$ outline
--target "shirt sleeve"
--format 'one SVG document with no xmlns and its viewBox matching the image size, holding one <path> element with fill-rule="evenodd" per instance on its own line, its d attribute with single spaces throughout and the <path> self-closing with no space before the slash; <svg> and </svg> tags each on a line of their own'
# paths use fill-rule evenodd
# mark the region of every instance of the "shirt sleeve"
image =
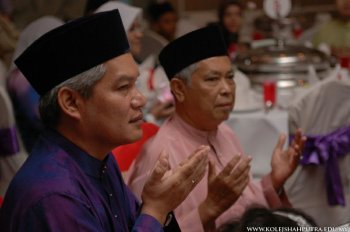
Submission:
<svg viewBox="0 0 350 232">
<path fill-rule="evenodd" d="M 132 230 L 134 232 L 147 232 L 145 231 L 154 232 L 163 232 L 163 228 L 161 224 L 153 217 L 149 215 L 145 214 L 140 214 L 137 218 L 135 222 L 134 226 Z"/>
<path fill-rule="evenodd" d="M 126 187 L 127 195 L 131 209 L 132 213 L 136 219 L 134 225 L 132 229 L 133 232 L 139 232 L 137 231 L 148 232 L 146 231 L 153 232 L 163 232 L 163 226 L 153 217 L 149 215 L 145 214 L 140 214 L 140 205 L 134 194 L 130 191 L 128 187 Z"/>
<path fill-rule="evenodd" d="M 290 207 L 292 206 L 288 199 L 288 198 L 284 190 L 282 188 L 282 192 L 278 194 L 274 188 L 272 184 L 271 176 L 269 175 L 267 175 L 263 177 L 261 181 L 261 185 L 263 190 L 264 195 L 271 209 L 272 208 L 286 207 Z"/>
</svg>

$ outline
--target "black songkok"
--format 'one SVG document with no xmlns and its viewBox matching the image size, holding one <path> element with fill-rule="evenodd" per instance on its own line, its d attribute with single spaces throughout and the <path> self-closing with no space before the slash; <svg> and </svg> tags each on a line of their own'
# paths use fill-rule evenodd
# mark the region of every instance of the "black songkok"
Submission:
<svg viewBox="0 0 350 232">
<path fill-rule="evenodd" d="M 219 56 L 223 56 L 227 55 L 227 49 L 222 33 L 221 29 L 217 26 L 209 26 L 191 32 L 169 43 L 161 52 L 159 56 L 159 60 L 165 71 L 170 81 L 179 71 L 199 61 L 212 57 Z"/>
<path fill-rule="evenodd" d="M 119 12 L 118 10 L 112 10 L 77 19 L 52 30 L 42 36 L 27 48 L 15 61 L 16 65 L 38 93 L 42 96 L 56 86 L 70 78 L 120 55 L 127 53 L 129 50 L 129 45 Z"/>
</svg>

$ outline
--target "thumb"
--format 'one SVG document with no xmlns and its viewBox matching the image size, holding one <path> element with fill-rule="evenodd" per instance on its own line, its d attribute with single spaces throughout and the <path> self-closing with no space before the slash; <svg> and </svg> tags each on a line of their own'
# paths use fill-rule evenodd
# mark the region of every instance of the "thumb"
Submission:
<svg viewBox="0 0 350 232">
<path fill-rule="evenodd" d="M 208 178 L 208 183 L 209 183 L 213 182 L 216 177 L 216 170 L 214 162 L 211 160 L 209 160 Z"/>
<path fill-rule="evenodd" d="M 168 153 L 163 150 L 160 154 L 157 160 L 153 170 L 150 176 L 150 180 L 153 181 L 160 181 L 164 175 L 170 168 L 169 161 L 169 157 Z"/>
</svg>

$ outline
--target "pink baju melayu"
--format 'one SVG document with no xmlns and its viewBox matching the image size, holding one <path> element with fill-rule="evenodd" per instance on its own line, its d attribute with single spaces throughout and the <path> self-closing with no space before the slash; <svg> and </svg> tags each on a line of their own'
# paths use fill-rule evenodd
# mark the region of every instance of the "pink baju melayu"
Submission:
<svg viewBox="0 0 350 232">
<path fill-rule="evenodd" d="M 216 172 L 219 173 L 232 158 L 235 155 L 244 153 L 233 131 L 224 123 L 220 124 L 217 130 L 209 132 L 199 130 L 186 123 L 177 114 L 173 114 L 161 127 L 157 134 L 144 145 L 143 149 L 131 167 L 128 174 L 127 182 L 133 192 L 140 197 L 144 185 L 161 151 L 164 150 L 169 153 L 169 161 L 171 168 L 174 168 L 197 148 L 201 145 L 210 145 L 211 149 L 209 153 L 210 159 L 214 161 L 216 166 Z M 258 183 L 250 182 L 238 200 L 215 221 L 217 227 L 228 221 L 241 216 L 247 207 L 255 205 L 259 205 L 273 208 L 282 206 L 282 201 L 277 194 L 272 185 L 270 176 L 266 176 Z M 203 202 L 207 195 L 207 188 L 208 184 L 207 175 L 203 178 L 185 200 L 175 211 L 175 215 L 183 232 L 199 232 L 204 230 L 198 213 L 198 206 Z M 284 203 L 289 203 L 285 198 Z"/>
</svg>

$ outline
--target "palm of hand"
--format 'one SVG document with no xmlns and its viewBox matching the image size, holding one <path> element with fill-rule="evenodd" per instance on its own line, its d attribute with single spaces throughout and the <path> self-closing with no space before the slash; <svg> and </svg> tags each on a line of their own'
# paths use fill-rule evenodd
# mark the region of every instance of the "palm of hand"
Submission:
<svg viewBox="0 0 350 232">
<path fill-rule="evenodd" d="M 215 173 L 215 168 L 213 164 L 210 164 L 210 168 L 208 176 L 208 191 L 207 200 L 208 206 L 213 208 L 217 217 L 218 216 L 234 204 L 241 195 L 243 191 L 247 185 L 249 181 L 249 177 L 250 165 L 251 158 L 243 158 L 240 156 L 235 156 L 217 176 Z"/>
<path fill-rule="evenodd" d="M 277 144 L 273 152 L 271 163 L 272 171 L 272 180 L 275 188 L 278 189 L 283 186 L 284 182 L 291 176 L 297 167 L 299 163 L 300 158 L 306 139 L 302 134 L 300 129 L 298 129 L 295 138 L 292 142 L 290 146 L 285 150 L 283 150 L 283 146 L 286 140 L 286 135 L 281 135 Z"/>
</svg>

